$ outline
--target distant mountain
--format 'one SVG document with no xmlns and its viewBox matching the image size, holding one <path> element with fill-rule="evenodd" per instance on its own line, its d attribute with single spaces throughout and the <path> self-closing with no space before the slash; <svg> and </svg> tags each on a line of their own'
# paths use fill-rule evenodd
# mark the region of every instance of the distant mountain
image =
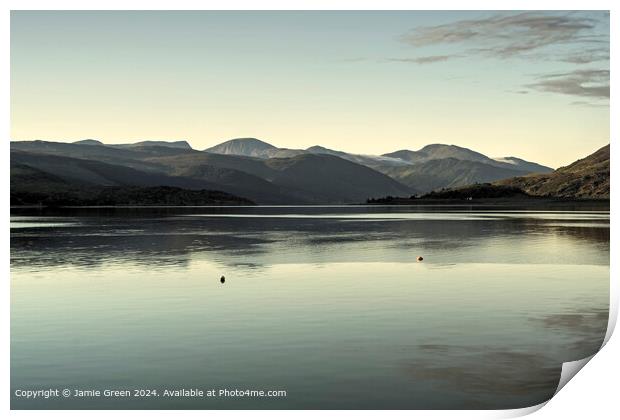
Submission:
<svg viewBox="0 0 620 420">
<path fill-rule="evenodd" d="M 124 144 L 110 144 L 109 146 L 113 147 L 126 148 L 133 148 L 156 147 L 167 147 L 172 148 L 189 150 L 193 150 L 189 143 L 186 141 L 159 141 L 149 140 L 147 141 L 142 141 L 134 143 Z"/>
<path fill-rule="evenodd" d="M 412 191 L 402 184 L 383 174 L 365 166 L 334 156 L 306 154 L 286 159 L 270 159 L 265 162 L 267 166 L 278 171 L 277 175 L 272 179 L 275 184 L 298 188 L 309 193 L 318 201 L 327 200 L 334 202 L 360 202 L 374 196 L 380 191 L 389 191 L 388 195 L 408 194 Z"/>
<path fill-rule="evenodd" d="M 81 140 L 73 142 L 74 144 L 91 145 L 103 145 L 104 143 L 100 142 L 102 141 L 91 139 L 84 139 L 86 140 Z"/>
<path fill-rule="evenodd" d="M 453 145 L 439 144 L 430 144 L 417 151 L 402 150 L 382 155 L 384 156 L 401 159 L 411 163 L 418 163 L 426 161 L 433 160 L 452 158 L 459 160 L 463 160 L 481 162 L 491 164 L 495 162 L 488 157 L 482 154 L 469 149 Z"/>
<path fill-rule="evenodd" d="M 519 188 L 528 194 L 536 196 L 541 196 L 567 198 L 608 199 L 610 195 L 610 146 L 606 145 L 592 154 L 569 165 L 558 169 L 550 174 L 541 174 L 518 177 L 499 181 L 495 185 L 515 187 Z"/>
<path fill-rule="evenodd" d="M 332 155 L 370 168 L 387 175 L 411 188 L 413 192 L 422 193 L 438 188 L 462 186 L 474 182 L 490 182 L 505 178 L 534 173 L 548 173 L 553 169 L 515 157 L 493 159 L 481 153 L 460 146 L 441 144 L 430 144 L 417 151 L 403 150 L 378 156 L 354 154 L 327 148 L 317 145 L 305 150 L 283 149 L 253 138 L 241 138 L 224 142 L 205 151 L 230 156 L 244 156 L 265 159 L 277 157 L 292 157 L 309 153 L 316 155 Z"/>
<path fill-rule="evenodd" d="M 261 158 L 290 157 L 305 153 L 305 151 L 292 149 L 279 148 L 255 138 L 240 138 L 236 139 L 233 139 L 204 150 L 205 152 L 218 154 L 229 155 L 243 156 Z"/>
<path fill-rule="evenodd" d="M 272 204 L 350 203 L 363 201 L 369 197 L 380 195 L 410 194 L 410 189 L 389 177 L 368 167 L 334 156 L 312 154 L 305 152 L 292 157 L 280 158 L 262 158 L 202 152 L 190 149 L 163 146 L 150 143 L 137 147 L 121 147 L 110 145 L 31 141 L 25 142 L 11 142 L 11 160 L 13 164 L 26 165 L 72 183 L 101 186 L 171 186 L 180 188 L 217 190 L 248 198 L 257 203 Z"/>
<path fill-rule="evenodd" d="M 292 157 L 304 154 L 320 154 L 337 156 L 343 159 L 371 167 L 376 164 L 393 162 L 400 164 L 408 164 L 408 162 L 384 156 L 359 155 L 330 149 L 316 145 L 305 150 L 295 149 L 280 148 L 260 140 L 253 138 L 239 138 L 230 140 L 204 150 L 205 152 L 224 155 L 244 156 L 265 159 L 283 157 Z"/>
<path fill-rule="evenodd" d="M 81 159 L 49 154 L 40 154 L 29 152 L 11 150 L 11 166 L 19 165 L 28 167 L 55 177 L 67 183 L 76 185 L 126 186 L 130 185 L 139 186 L 154 186 L 165 185 L 196 189 L 208 188 L 213 189 L 218 189 L 216 184 L 210 185 L 190 178 L 174 177 L 161 172 L 140 171 L 129 166 L 114 164 L 91 159 Z"/>
<path fill-rule="evenodd" d="M 453 188 L 478 183 L 485 183 L 526 174 L 526 172 L 497 166 L 477 161 L 461 160 L 454 158 L 446 158 L 426 161 L 408 166 L 390 167 L 384 167 L 383 172 L 409 187 L 417 193 L 423 193 L 442 188 Z"/>
<path fill-rule="evenodd" d="M 210 153 L 225 154 L 256 157 L 264 157 L 271 151 L 277 150 L 276 147 L 263 141 L 253 138 L 239 138 L 226 141 L 210 148 L 203 150 Z"/>
<path fill-rule="evenodd" d="M 212 167 L 237 171 L 259 179 L 287 196 L 289 203 L 336 203 L 359 202 L 376 195 L 380 190 L 388 194 L 408 194 L 412 192 L 405 186 L 383 174 L 364 166 L 330 155 L 303 154 L 288 158 L 261 159 L 230 155 L 204 153 L 189 157 L 174 156 L 150 159 L 150 161 L 168 166 L 171 174 L 210 179 Z M 262 202 L 257 196 L 252 194 L 244 194 L 255 201 Z M 236 191 L 228 187 L 228 191 Z"/>
<path fill-rule="evenodd" d="M 512 168 L 516 170 L 524 171 L 530 173 L 548 173 L 553 172 L 553 168 L 552 168 L 532 162 L 527 161 L 519 158 L 513 157 L 503 157 L 499 158 L 492 158 L 497 162 L 508 168 Z"/>
<path fill-rule="evenodd" d="M 464 161 L 480 162 L 490 165 L 526 172 L 548 173 L 554 170 L 545 166 L 514 157 L 509 157 L 493 159 L 481 153 L 465 148 L 453 145 L 439 144 L 430 144 L 417 151 L 406 150 L 402 150 L 382 155 L 384 156 L 401 159 L 413 164 L 420 163 L 432 160 L 437 160 L 451 158 Z"/>
<path fill-rule="evenodd" d="M 288 195 L 278 187 L 263 179 L 243 172 L 210 165 L 202 167 L 193 168 L 193 172 L 180 170 L 183 166 L 179 164 L 173 167 L 160 163 L 154 163 L 145 158 L 154 158 L 146 153 L 144 161 L 139 162 L 149 170 L 134 169 L 133 160 L 131 166 L 108 163 L 108 156 L 104 153 L 104 160 L 71 158 L 59 155 L 41 154 L 11 150 L 11 164 L 25 165 L 55 176 L 73 185 L 110 186 L 172 186 L 186 189 L 199 190 L 203 189 L 225 191 L 243 197 L 260 197 L 261 202 L 279 204 L 292 202 L 295 198 Z M 191 156 L 181 154 L 176 162 L 191 161 Z M 198 151 L 196 155 L 207 155 Z M 81 146 L 88 148 L 93 146 Z M 172 155 L 161 155 L 169 157 Z"/>
<path fill-rule="evenodd" d="M 393 166 L 400 166 L 407 165 L 410 163 L 401 159 L 385 156 L 366 155 L 352 154 L 340 151 L 330 149 L 316 145 L 305 150 L 314 154 L 325 154 L 337 156 L 344 159 L 370 167 L 374 169 L 382 165 Z"/>
<path fill-rule="evenodd" d="M 402 196 L 425 193 L 433 190 L 496 181 L 551 169 L 513 157 L 495 160 L 475 151 L 453 145 L 431 144 L 417 151 L 404 150 L 381 156 L 355 154 L 314 146 L 304 150 L 279 148 L 255 138 L 242 138 L 227 141 L 204 151 L 195 150 L 185 141 L 144 141 L 132 144 L 108 145 L 91 139 L 70 143 L 35 141 L 11 142 L 11 160 L 13 164 L 26 165 L 67 182 L 101 186 L 133 186 L 148 187 L 165 186 L 197 190 L 219 190 L 263 204 L 317 204 L 361 202 L 371 197 Z"/>
<path fill-rule="evenodd" d="M 376 169 L 405 184 L 419 193 L 424 193 L 443 188 L 453 188 L 476 183 L 484 183 L 531 173 L 548 173 L 554 169 L 513 157 L 493 159 L 481 153 L 465 148 L 453 145 L 437 144 L 430 144 L 417 151 L 402 150 L 386 154 L 382 156 L 409 162 L 409 166 L 396 167 L 383 165 L 375 166 Z"/>
<path fill-rule="evenodd" d="M 89 143 L 84 144 L 80 142 L 70 143 L 53 142 L 49 141 L 36 140 L 34 141 L 14 141 L 10 142 L 11 154 L 15 151 L 54 155 L 72 158 L 94 160 L 109 163 L 115 165 L 121 165 L 144 171 L 160 171 L 162 166 L 147 162 L 145 158 L 160 156 L 165 156 L 182 154 L 201 153 L 190 149 L 157 146 L 145 147 L 113 147 L 109 145 Z"/>
<path fill-rule="evenodd" d="M 88 139 L 73 142 L 72 144 L 85 145 L 102 146 L 106 146 L 120 148 L 134 148 L 157 147 L 165 147 L 181 149 L 192 150 L 192 148 L 187 141 L 156 141 L 152 140 L 136 142 L 137 143 L 115 144 L 105 144 L 98 140 Z"/>
</svg>

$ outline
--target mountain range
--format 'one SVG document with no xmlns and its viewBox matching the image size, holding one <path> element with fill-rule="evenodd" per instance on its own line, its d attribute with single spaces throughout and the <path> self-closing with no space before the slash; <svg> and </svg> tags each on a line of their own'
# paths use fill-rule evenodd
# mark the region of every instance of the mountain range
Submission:
<svg viewBox="0 0 620 420">
<path fill-rule="evenodd" d="M 304 150 L 280 148 L 254 138 L 242 138 L 227 141 L 202 151 L 193 149 L 187 141 L 145 141 L 123 144 L 107 144 L 91 139 L 68 143 L 36 140 L 11 142 L 11 191 L 18 195 L 26 188 L 33 193 L 39 184 L 42 195 L 52 184 L 56 193 L 61 184 L 73 188 L 118 187 L 135 187 L 148 188 L 167 186 L 187 190 L 220 191 L 261 204 L 321 204 L 362 202 L 371 197 L 417 195 L 437 189 L 525 176 L 534 173 L 543 174 L 553 172 L 550 168 L 514 157 L 492 158 L 468 149 L 452 145 L 432 144 L 416 151 L 402 150 L 382 155 L 367 155 L 355 154 L 314 146 Z M 38 182 L 25 182 L 22 175 L 30 171 L 37 174 Z M 42 181 L 46 176 L 49 182 Z"/>
<path fill-rule="evenodd" d="M 522 200 L 536 198 L 606 200 L 610 199 L 610 146 L 606 145 L 590 155 L 567 166 L 559 168 L 552 173 L 544 174 L 535 174 L 500 180 L 493 183 L 481 183 L 455 188 L 446 188 L 423 195 L 421 199 L 458 200 L 501 199 Z M 418 199 L 404 198 L 386 197 L 381 199 L 369 200 L 373 203 L 410 203 Z"/>
<path fill-rule="evenodd" d="M 304 150 L 298 149 L 283 149 L 253 138 L 230 140 L 205 150 L 207 152 L 221 154 L 264 158 L 289 157 L 306 154 L 331 155 L 368 167 L 387 175 L 409 188 L 413 194 L 425 193 L 438 188 L 463 186 L 475 183 L 486 182 L 533 173 L 550 173 L 553 169 L 536 163 L 513 157 L 490 158 L 483 154 L 469 149 L 453 145 L 437 144 L 430 144 L 417 151 L 401 150 L 381 155 L 362 155 L 333 150 L 317 145 Z"/>
</svg>

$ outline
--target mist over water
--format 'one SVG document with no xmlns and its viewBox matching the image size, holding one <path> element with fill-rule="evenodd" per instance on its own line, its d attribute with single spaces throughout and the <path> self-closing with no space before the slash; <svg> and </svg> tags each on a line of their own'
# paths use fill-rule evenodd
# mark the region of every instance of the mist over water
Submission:
<svg viewBox="0 0 620 420">
<path fill-rule="evenodd" d="M 600 347 L 606 330 L 609 299 L 609 211 L 597 209 L 525 209 L 445 207 L 290 207 L 118 209 L 11 210 L 11 390 L 53 387 L 95 389 L 173 388 L 286 389 L 287 398 L 25 399 L 12 398 L 12 408 L 519 408 L 539 403 L 554 395 L 563 362 L 590 356 Z"/>
</svg>

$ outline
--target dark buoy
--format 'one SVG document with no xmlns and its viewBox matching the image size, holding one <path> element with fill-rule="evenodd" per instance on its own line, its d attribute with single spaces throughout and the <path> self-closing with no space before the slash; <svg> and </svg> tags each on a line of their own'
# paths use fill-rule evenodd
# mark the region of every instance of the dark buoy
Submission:
<svg viewBox="0 0 620 420">
<path fill-rule="evenodd" d="M 222 284 L 225 283 L 225 276 L 221 276 L 220 281 Z"/>
<path fill-rule="evenodd" d="M 416 260 L 419 261 L 417 262 L 423 261 L 423 257 L 421 256 L 417 256 Z"/>
</svg>

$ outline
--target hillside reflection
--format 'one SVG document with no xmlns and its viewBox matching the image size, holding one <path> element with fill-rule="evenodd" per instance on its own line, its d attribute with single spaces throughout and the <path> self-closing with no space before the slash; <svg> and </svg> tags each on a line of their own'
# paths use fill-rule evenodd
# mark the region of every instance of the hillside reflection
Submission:
<svg viewBox="0 0 620 420">
<path fill-rule="evenodd" d="M 385 218 L 386 208 L 381 209 L 381 215 L 353 208 L 322 209 L 330 218 L 321 218 L 316 208 L 246 208 L 242 217 L 212 217 L 201 208 L 198 214 L 187 214 L 187 209 L 162 209 L 143 211 L 136 209 L 81 209 L 34 214 L 30 211 L 15 212 L 12 216 L 11 243 L 11 263 L 13 268 L 69 265 L 90 268 L 106 264 L 125 264 L 148 265 L 155 269 L 171 266 L 184 267 L 193 259 L 207 259 L 220 264 L 256 270 L 264 266 L 281 263 L 375 261 L 410 262 L 414 255 L 426 255 L 425 261 L 431 263 L 477 262 L 510 263 L 525 261 L 532 263 L 609 264 L 609 214 L 582 214 L 550 213 L 542 216 L 538 213 L 499 214 L 495 211 L 470 212 L 454 211 L 441 213 L 395 212 L 396 216 L 417 218 Z M 210 212 L 235 214 L 239 209 L 206 209 Z"/>
</svg>

